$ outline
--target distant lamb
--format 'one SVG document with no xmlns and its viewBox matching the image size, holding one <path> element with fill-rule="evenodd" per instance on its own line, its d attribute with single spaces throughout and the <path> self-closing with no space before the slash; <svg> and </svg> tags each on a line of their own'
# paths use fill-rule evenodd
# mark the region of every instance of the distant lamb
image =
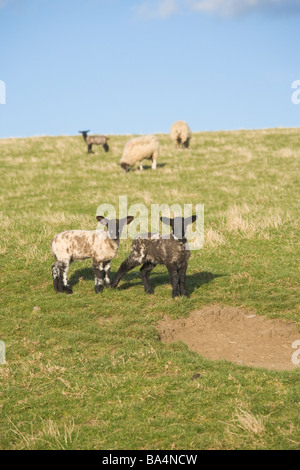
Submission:
<svg viewBox="0 0 300 470">
<path fill-rule="evenodd" d="M 93 153 L 92 149 L 92 145 L 102 145 L 105 151 L 106 152 L 110 151 L 107 142 L 110 139 L 106 136 L 100 135 L 87 135 L 89 131 L 89 130 L 86 131 L 80 131 L 78 132 L 82 134 L 85 141 L 88 147 L 88 153 Z"/>
<path fill-rule="evenodd" d="M 92 258 L 95 277 L 95 292 L 98 293 L 103 289 L 103 282 L 106 286 L 110 285 L 109 273 L 111 260 L 117 255 L 120 236 L 124 225 L 131 223 L 134 217 L 130 216 L 120 220 L 116 219 L 108 220 L 102 216 L 96 216 L 97 220 L 102 224 L 107 227 L 107 231 L 97 230 L 92 231 L 84 230 L 71 230 L 60 233 L 53 238 L 50 244 L 50 251 L 57 261 L 52 266 L 53 285 L 56 292 L 64 292 L 68 294 L 73 294 L 72 289 L 67 280 L 67 275 L 70 264 L 74 261 Z"/>
<path fill-rule="evenodd" d="M 131 252 L 128 257 L 121 265 L 112 282 L 111 286 L 116 288 L 122 277 L 129 271 L 142 264 L 140 271 L 144 287 L 146 293 L 153 294 L 154 292 L 150 283 L 149 274 L 157 264 L 165 265 L 169 272 L 170 279 L 172 286 L 172 297 L 183 296 L 187 296 L 185 285 L 186 274 L 190 252 L 186 247 L 187 240 L 186 237 L 186 232 L 188 225 L 196 221 L 198 216 L 192 216 L 188 218 L 177 217 L 173 220 L 162 216 L 160 220 L 164 223 L 171 226 L 172 234 L 166 237 L 159 234 L 154 237 L 150 234 L 146 234 L 147 238 L 140 236 L 134 239 Z"/>
<path fill-rule="evenodd" d="M 183 121 L 176 121 L 172 126 L 170 131 L 170 135 L 171 139 L 176 143 L 177 148 L 188 148 L 192 135 L 191 131 L 187 123 Z"/>
<path fill-rule="evenodd" d="M 144 136 L 133 138 L 127 142 L 124 148 L 123 155 L 120 161 L 120 165 L 124 172 L 128 171 L 130 167 L 134 166 L 138 161 L 140 170 L 143 170 L 142 161 L 145 159 L 152 159 L 152 170 L 156 169 L 157 160 L 159 155 L 160 147 L 159 141 L 157 137 L 153 135 L 148 136 Z"/>
</svg>

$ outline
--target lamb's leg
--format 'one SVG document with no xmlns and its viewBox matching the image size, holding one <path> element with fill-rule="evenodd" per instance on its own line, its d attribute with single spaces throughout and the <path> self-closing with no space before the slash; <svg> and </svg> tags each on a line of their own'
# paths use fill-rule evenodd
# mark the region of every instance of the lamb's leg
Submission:
<svg viewBox="0 0 300 470">
<path fill-rule="evenodd" d="M 115 288 L 117 287 L 122 277 L 128 272 L 138 266 L 142 263 L 142 260 L 141 260 L 130 254 L 126 260 L 121 264 L 111 284 L 112 287 Z"/>
<path fill-rule="evenodd" d="M 144 288 L 146 293 L 151 294 L 155 293 L 154 292 L 153 288 L 151 287 L 149 275 L 156 265 L 152 263 L 148 262 L 146 262 L 142 267 L 140 270 L 141 276 L 143 282 Z"/>
<path fill-rule="evenodd" d="M 141 161 L 139 164 L 139 167 L 140 171 L 143 171 L 143 165 Z"/>
<path fill-rule="evenodd" d="M 92 148 L 92 144 L 88 144 L 88 152 L 89 154 L 93 153 Z"/>
<path fill-rule="evenodd" d="M 98 293 L 102 291 L 103 289 L 103 281 L 105 272 L 104 271 L 103 267 L 103 263 L 98 263 L 100 262 L 93 261 L 93 265 L 95 280 L 95 292 Z"/>
<path fill-rule="evenodd" d="M 70 265 L 70 264 L 69 260 L 68 262 L 64 262 L 62 265 L 62 271 L 63 287 L 63 291 L 67 293 L 68 294 L 72 294 L 73 292 L 71 287 L 68 282 L 67 276 Z"/>
<path fill-rule="evenodd" d="M 167 268 L 169 272 L 170 279 L 172 286 L 172 297 L 174 298 L 179 296 L 180 295 L 179 286 L 179 276 L 176 267 L 172 265 L 168 265 Z"/>
<path fill-rule="evenodd" d="M 63 292 L 63 281 L 62 279 L 60 266 L 59 262 L 55 262 L 52 266 L 52 270 L 53 284 L 55 291 L 59 293 Z"/>
<path fill-rule="evenodd" d="M 109 287 L 110 285 L 110 276 L 109 278 L 110 270 L 110 261 L 108 261 L 103 263 L 103 267 L 105 275 L 104 278 L 104 285 L 105 287 Z"/>
<path fill-rule="evenodd" d="M 72 289 L 68 283 L 67 277 L 68 269 L 69 271 L 70 262 L 68 261 L 63 262 L 59 261 L 58 261 L 52 265 L 52 272 L 54 289 L 59 293 L 64 292 L 68 294 L 72 294 L 73 293 Z"/>
<path fill-rule="evenodd" d="M 180 269 L 178 270 L 179 280 L 179 287 L 180 295 L 184 296 L 188 296 L 187 295 L 185 284 L 186 277 L 187 265 L 185 265 Z"/>
</svg>

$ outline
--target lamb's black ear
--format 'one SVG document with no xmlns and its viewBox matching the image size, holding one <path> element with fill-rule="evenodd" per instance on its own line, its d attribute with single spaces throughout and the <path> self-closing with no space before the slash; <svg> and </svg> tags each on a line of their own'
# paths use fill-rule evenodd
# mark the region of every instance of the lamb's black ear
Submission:
<svg viewBox="0 0 300 470">
<path fill-rule="evenodd" d="M 134 216 L 127 216 L 126 221 L 127 224 L 129 224 L 134 220 Z"/>
<path fill-rule="evenodd" d="M 160 218 L 161 222 L 172 227 L 174 227 L 174 219 L 171 219 L 163 216 L 161 217 Z"/>
<path fill-rule="evenodd" d="M 198 216 L 196 215 L 192 215 L 192 216 L 185 219 L 185 224 L 186 226 L 195 222 L 198 218 Z"/>
<path fill-rule="evenodd" d="M 98 221 L 99 222 L 104 225 L 107 226 L 109 221 L 103 216 L 96 216 L 96 218 Z"/>
</svg>

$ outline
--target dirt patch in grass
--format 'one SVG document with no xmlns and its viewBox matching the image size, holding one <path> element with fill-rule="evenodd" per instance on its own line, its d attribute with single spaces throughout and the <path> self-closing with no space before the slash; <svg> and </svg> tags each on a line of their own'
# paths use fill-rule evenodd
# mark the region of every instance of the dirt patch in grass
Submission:
<svg viewBox="0 0 300 470">
<path fill-rule="evenodd" d="M 291 370 L 297 367 L 292 361 L 292 355 L 297 350 L 292 348 L 293 341 L 300 340 L 300 335 L 295 324 L 276 320 L 267 319 L 245 310 L 231 307 L 210 306 L 194 312 L 188 317 L 175 320 L 165 317 L 157 326 L 160 338 L 164 342 L 169 343 L 180 340 L 187 344 L 189 348 L 207 358 L 217 360 L 224 359 L 238 364 L 277 370 Z"/>
</svg>

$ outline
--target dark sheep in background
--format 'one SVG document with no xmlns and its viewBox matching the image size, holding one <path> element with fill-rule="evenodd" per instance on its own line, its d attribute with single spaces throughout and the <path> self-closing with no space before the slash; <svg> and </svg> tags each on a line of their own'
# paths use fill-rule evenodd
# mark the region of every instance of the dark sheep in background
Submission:
<svg viewBox="0 0 300 470">
<path fill-rule="evenodd" d="M 100 135 L 88 135 L 89 130 L 86 131 L 79 131 L 82 135 L 88 147 L 88 153 L 93 153 L 92 149 L 92 145 L 102 145 L 105 151 L 106 152 L 110 151 L 107 142 L 110 139 L 106 136 Z"/>
</svg>

